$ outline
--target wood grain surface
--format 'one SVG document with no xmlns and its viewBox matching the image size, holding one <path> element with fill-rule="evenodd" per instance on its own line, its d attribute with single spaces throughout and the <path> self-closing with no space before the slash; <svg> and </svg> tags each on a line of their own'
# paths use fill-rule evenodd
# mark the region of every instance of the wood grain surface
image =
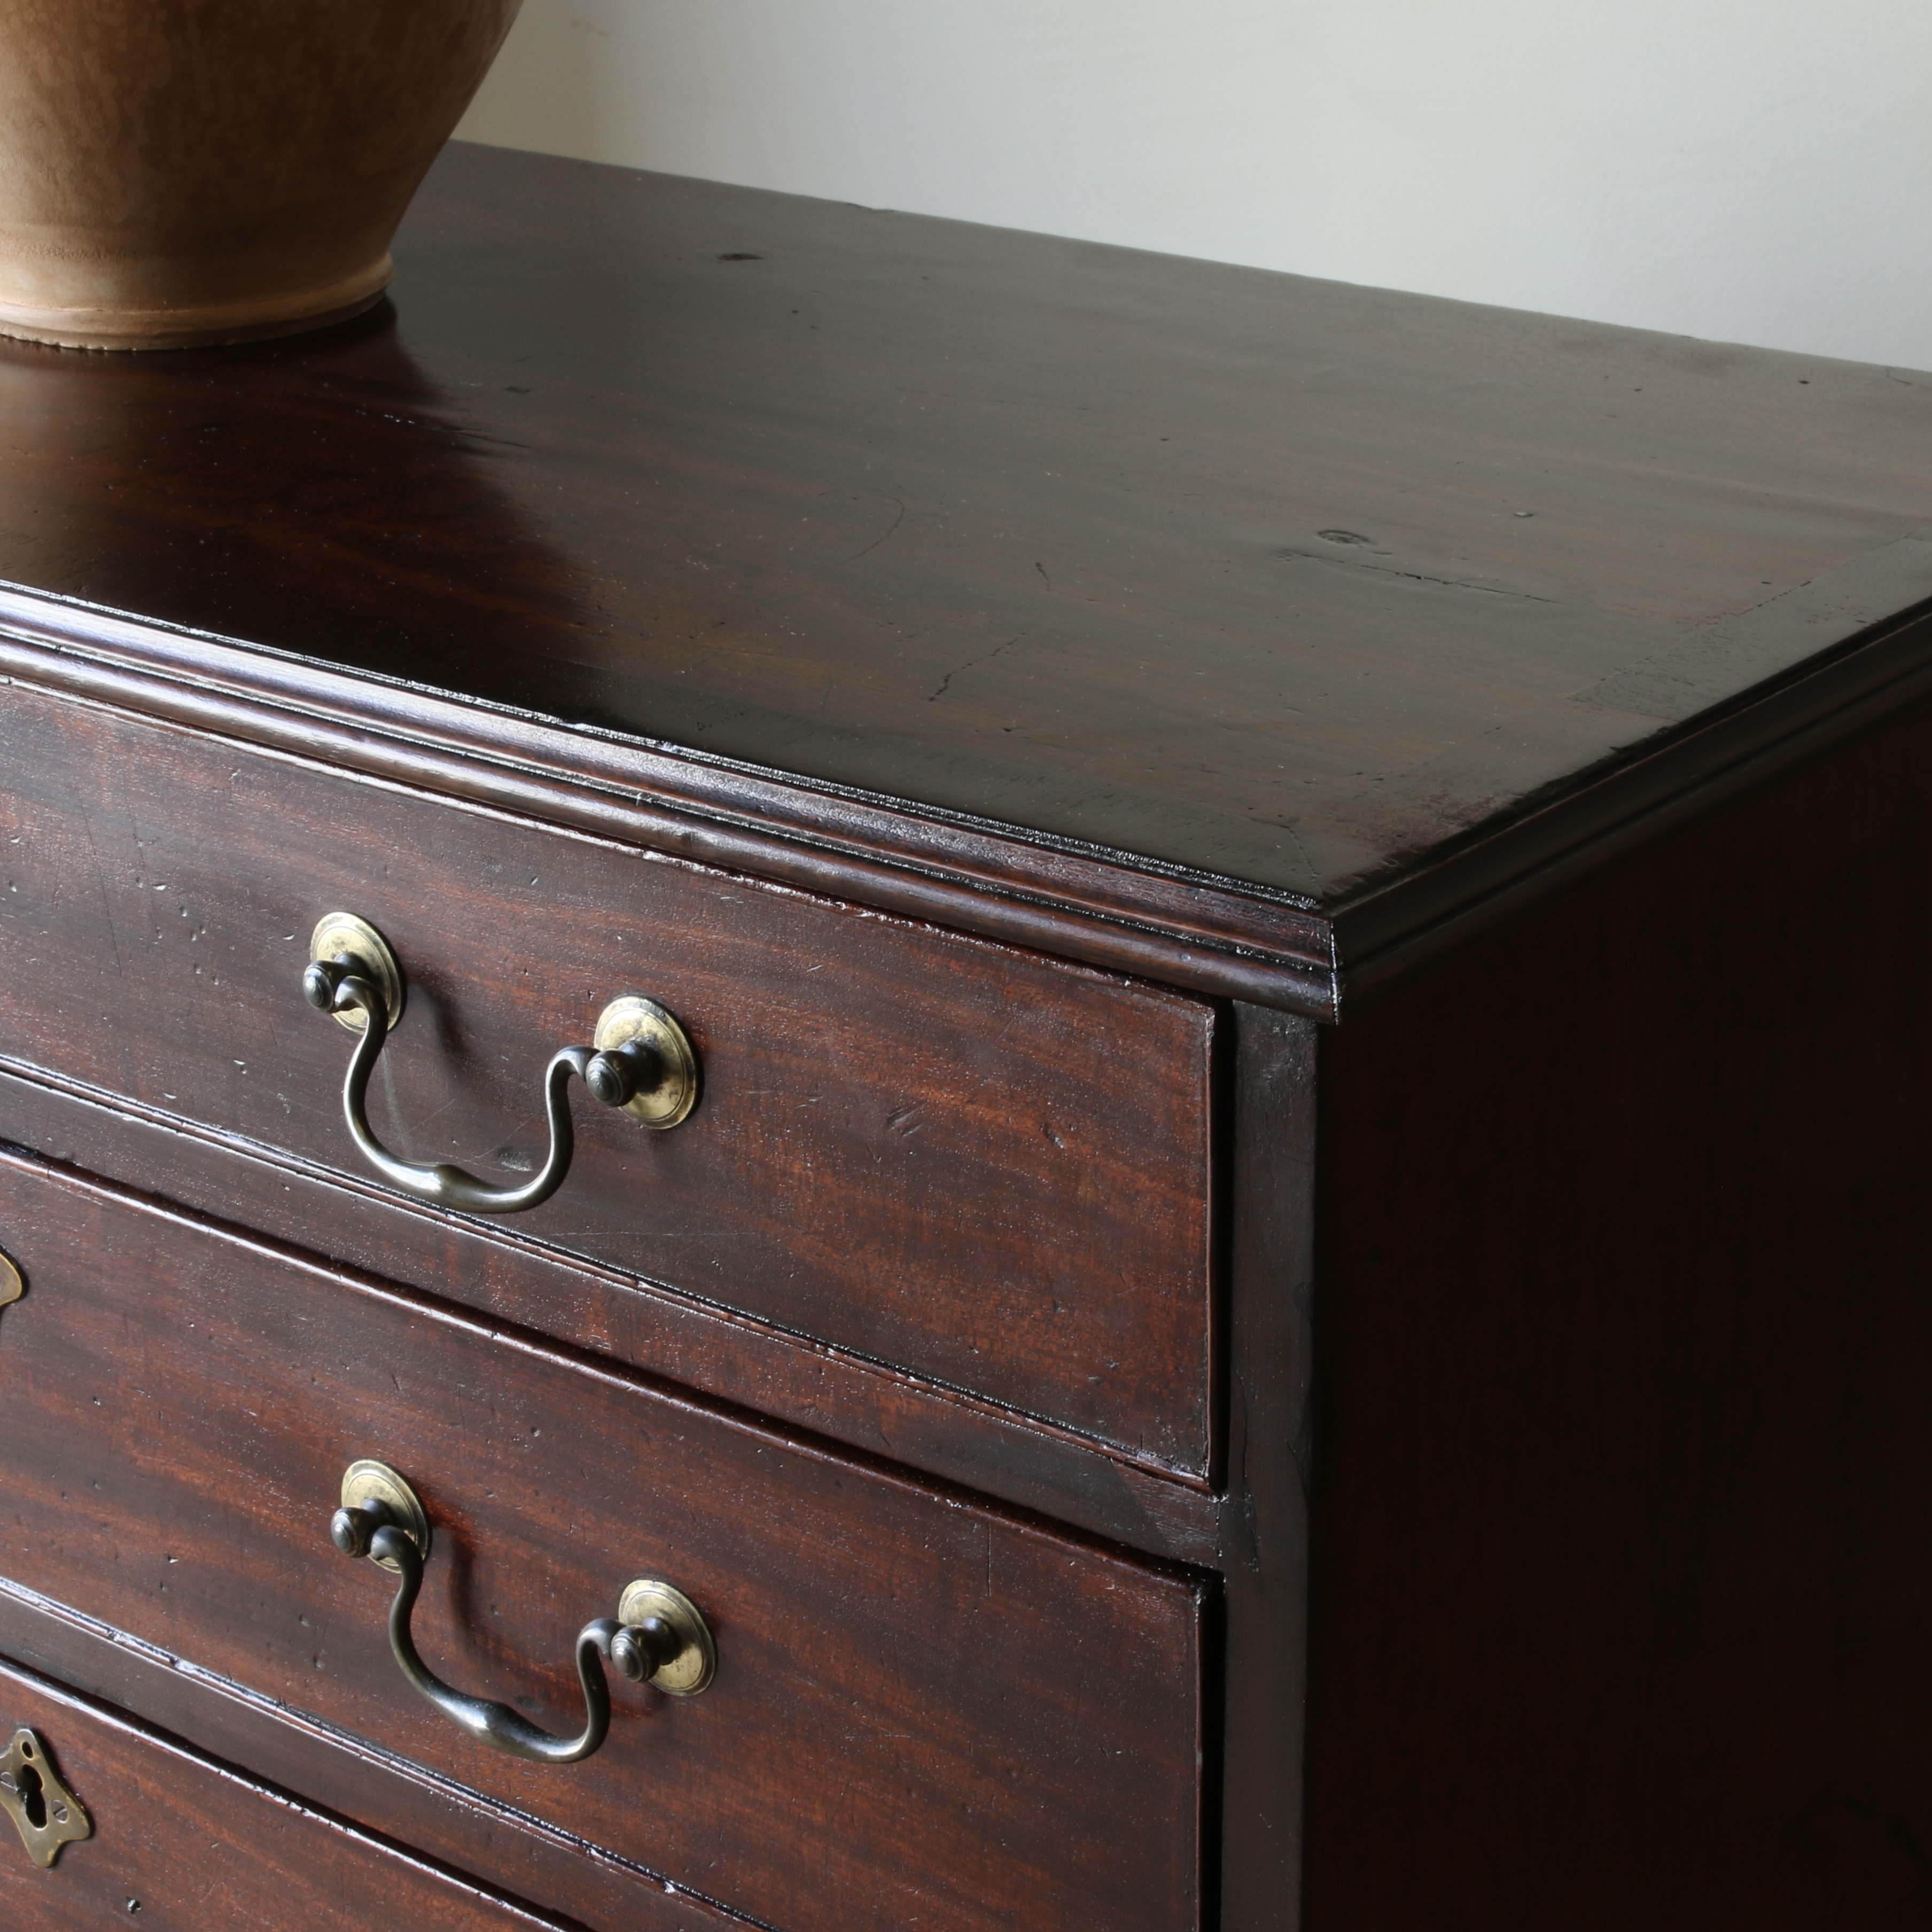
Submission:
<svg viewBox="0 0 1932 1932">
<path fill-rule="evenodd" d="M 0 1130 L 130 1184 L 0 1159 L 0 1235 L 29 1286 L 0 1316 L 0 1642 L 338 1810 L 594 1926 L 1030 1932 L 1693 1932 L 1918 1926 L 1928 1906 L 1932 1330 L 1923 1263 L 1932 938 L 1932 380 L 528 157 L 453 149 L 411 218 L 393 308 L 326 337 L 134 365 L 0 346 Z M 376 1126 L 412 1156 L 527 1168 L 538 1065 L 620 992 L 652 993 L 687 1022 L 707 1069 L 700 1112 L 662 1139 L 580 1104 L 580 1172 L 545 1210 L 502 1230 L 399 1209 L 356 1174 L 335 1109 L 347 1038 L 298 1001 L 306 932 L 339 904 L 388 931 L 412 976 L 412 1007 L 376 1084 Z M 406 1692 L 382 1640 L 386 1589 L 323 1538 L 342 1463 L 367 1454 L 404 1468 L 438 1522 L 422 1642 L 452 1679 L 574 1726 L 568 1638 L 633 1574 L 663 1571 L 714 1615 L 725 1667 L 688 1707 L 620 1690 L 608 1752 L 551 1782 L 477 1754 Z"/>
<path fill-rule="evenodd" d="M 568 1932 L 565 1922 L 513 1903 L 238 1774 L 228 1767 L 33 1675 L 0 1664 L 0 1726 L 32 1728 L 92 1820 L 92 1837 L 64 1847 L 51 1868 L 31 1864 L 10 1823 L 0 1819 L 0 1909 L 11 1926 L 68 1932 L 120 1922 L 154 1932 L 385 1932 L 403 1924 L 430 1932 L 511 1932 L 519 1927 Z"/>
<path fill-rule="evenodd" d="M 680 1385 L 970 1488 L 1150 1554 L 1211 1568 L 1222 1560 L 1223 1503 L 1212 1490 L 1166 1475 L 1085 1437 L 571 1255 L 515 1232 L 514 1226 L 398 1201 L 385 1190 L 112 1096 L 0 1060 L 0 1138 L 131 1188 L 620 1360 Z"/>
<path fill-rule="evenodd" d="M 718 867 L 1206 992 L 1333 1018 L 1337 977 L 1331 924 L 1300 900 L 922 809 L 826 788 L 403 685 L 0 586 L 0 674 L 27 687 L 92 700 Z"/>
<path fill-rule="evenodd" d="M 0 358 L 0 575 L 26 585 L 811 778 L 1323 899 L 1387 874 L 1932 594 L 1932 382 L 1924 377 L 528 156 L 454 147 L 440 161 L 398 239 L 393 311 L 362 329 L 232 355 L 113 364 L 10 346 Z"/>
<path fill-rule="evenodd" d="M 1198 1924 L 1206 1586 L 1197 1577 L 1148 1564 L 640 1387 L 627 1376 L 373 1284 L 348 1279 L 11 1156 L 0 1163 L 0 1236 L 28 1277 L 27 1295 L 0 1316 L 0 1448 L 10 1472 L 0 1561 L 19 1582 L 570 1829 L 690 1889 L 791 1932 L 1092 1925 L 1162 1932 Z M 561 1732 L 581 1721 L 570 1643 L 634 1575 L 662 1574 L 689 1593 L 712 1622 L 720 1652 L 718 1682 L 688 1703 L 619 1685 L 611 1739 L 593 1759 L 564 1769 L 524 1766 L 475 1745 L 406 1688 L 387 1652 L 388 1580 L 333 1551 L 326 1534 L 343 1468 L 358 1455 L 389 1461 L 418 1487 L 437 1538 L 416 1632 L 433 1669 Z"/>
<path fill-rule="evenodd" d="M 0 1018 L 0 1051 L 175 1114 L 356 1172 L 338 1097 L 350 1036 L 300 998 L 310 929 L 328 910 L 357 911 L 386 933 L 410 980 L 410 1005 L 371 1084 L 372 1124 L 405 1159 L 450 1160 L 508 1184 L 543 1159 L 541 1072 L 558 1046 L 586 1042 L 607 1000 L 646 992 L 680 1016 L 701 1056 L 704 1098 L 683 1126 L 657 1135 L 574 1093 L 574 1170 L 550 1202 L 515 1220 L 519 1232 L 1102 1439 L 1149 1462 L 1202 1476 L 1210 1466 L 1209 1079 L 1214 1012 L 1204 1002 L 818 899 L 376 786 L 16 689 L 0 713 L 0 830 L 6 861 L 0 952 L 13 992 Z"/>
<path fill-rule="evenodd" d="M 1322 1041 L 1308 1832 L 1309 1932 L 1543 1932 L 1908 1928 L 1924 1922 L 1932 1827 L 1932 1677 L 1923 1634 L 1932 1614 L 1932 1301 L 1926 1293 L 1932 914 L 1932 713 L 1922 710 L 1398 989 Z M 1636 914 L 1669 920 L 1677 944 L 1651 954 L 1624 938 Z"/>
<path fill-rule="evenodd" d="M 740 1932 L 752 1922 L 515 1805 L 498 1801 L 169 1652 L 0 1577 L 0 1655 L 140 1719 L 208 1756 L 345 1819 L 363 1820 L 390 1841 L 404 1840 L 422 1854 L 594 1932 Z"/>
<path fill-rule="evenodd" d="M 1232 1230 L 1228 1387 L 1228 1445 L 1222 1510 L 1226 1694 L 1216 1806 L 1221 1820 L 1220 1932 L 1300 1932 L 1304 1864 L 1305 1726 L 1308 1696 L 1309 1487 L 1313 1444 L 1312 1384 L 1318 1032 L 1312 1024 L 1275 1012 L 1241 1008 L 1234 1016 L 1236 1042 L 1231 1090 L 1234 1159 L 1227 1206 Z"/>
</svg>

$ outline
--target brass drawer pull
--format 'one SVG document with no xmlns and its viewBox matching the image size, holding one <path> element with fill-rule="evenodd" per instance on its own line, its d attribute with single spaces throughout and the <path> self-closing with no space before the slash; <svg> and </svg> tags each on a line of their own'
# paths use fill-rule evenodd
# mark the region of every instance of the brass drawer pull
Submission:
<svg viewBox="0 0 1932 1932">
<path fill-rule="evenodd" d="M 365 1118 L 367 1084 L 386 1040 L 403 1016 L 406 985 L 396 956 L 376 929 L 354 915 L 336 912 L 325 917 L 315 928 L 302 987 L 308 1003 L 360 1036 L 345 1078 L 342 1102 L 350 1133 L 366 1159 L 392 1185 L 446 1207 L 482 1214 L 506 1214 L 536 1208 L 554 1193 L 569 1170 L 574 1142 L 566 1088 L 574 1073 L 598 1100 L 660 1131 L 675 1126 L 688 1115 L 698 1096 L 698 1063 L 689 1041 L 677 1021 L 653 1001 L 633 995 L 613 1001 L 599 1016 L 591 1047 L 564 1047 L 550 1061 L 543 1082 L 550 1148 L 542 1168 L 523 1186 L 494 1188 L 451 1164 L 407 1162 L 395 1157 L 377 1141 Z"/>
<path fill-rule="evenodd" d="M 558 1764 L 574 1762 L 595 1754 L 608 1736 L 610 1707 L 604 1659 L 629 1682 L 649 1683 L 670 1696 L 695 1696 L 707 1688 L 716 1671 L 716 1654 L 708 1626 L 694 1605 L 670 1585 L 653 1579 L 636 1579 L 622 1593 L 617 1618 L 598 1618 L 586 1624 L 578 1636 L 574 1652 L 587 1712 L 585 1729 L 574 1738 L 559 1738 L 533 1725 L 508 1706 L 468 1696 L 440 1682 L 424 1664 L 413 1642 L 410 1620 L 422 1582 L 430 1533 L 425 1513 L 407 1482 L 384 1464 L 362 1460 L 350 1465 L 342 1481 L 342 1504 L 331 1522 L 332 1539 L 342 1554 L 368 1558 L 400 1577 L 388 1622 L 392 1649 L 406 1678 L 422 1695 L 477 1740 L 523 1760 Z"/>
</svg>

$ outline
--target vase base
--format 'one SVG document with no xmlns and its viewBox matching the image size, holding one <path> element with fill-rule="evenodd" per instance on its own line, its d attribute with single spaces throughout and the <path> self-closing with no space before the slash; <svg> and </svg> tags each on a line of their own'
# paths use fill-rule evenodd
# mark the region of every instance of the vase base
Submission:
<svg viewBox="0 0 1932 1932">
<path fill-rule="evenodd" d="M 0 298 L 0 335 L 62 347 L 108 352 L 138 352 L 234 345 L 328 328 L 365 312 L 380 299 L 393 274 L 393 264 L 386 254 L 377 265 L 326 287 L 266 304 L 232 303 L 203 308 L 50 309 L 8 304 Z"/>
</svg>

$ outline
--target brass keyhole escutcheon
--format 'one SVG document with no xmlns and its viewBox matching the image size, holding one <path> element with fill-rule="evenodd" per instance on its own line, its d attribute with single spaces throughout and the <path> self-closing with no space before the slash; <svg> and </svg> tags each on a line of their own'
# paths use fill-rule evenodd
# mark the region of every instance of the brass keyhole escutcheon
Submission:
<svg viewBox="0 0 1932 1932">
<path fill-rule="evenodd" d="M 25 1292 L 24 1279 L 19 1268 L 4 1252 L 0 1252 L 0 1308 L 19 1300 Z"/>
<path fill-rule="evenodd" d="M 92 1823 L 86 1811 L 49 1762 L 43 1742 L 34 1731 L 22 1726 L 14 1732 L 4 1754 L 0 1756 L 0 1805 L 10 1817 L 33 1863 L 44 1869 L 52 1867 L 64 1844 L 86 1839 L 92 1835 Z"/>
</svg>

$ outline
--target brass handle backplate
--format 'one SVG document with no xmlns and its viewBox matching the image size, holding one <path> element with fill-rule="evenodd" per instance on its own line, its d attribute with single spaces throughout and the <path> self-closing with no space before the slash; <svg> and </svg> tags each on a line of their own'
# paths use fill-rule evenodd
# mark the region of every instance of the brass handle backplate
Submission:
<svg viewBox="0 0 1932 1932">
<path fill-rule="evenodd" d="M 554 1193 L 569 1170 L 574 1142 L 566 1088 L 572 1074 L 582 1079 L 597 1100 L 659 1131 L 674 1127 L 687 1118 L 699 1098 L 699 1066 L 690 1041 L 675 1018 L 653 1001 L 634 994 L 614 1000 L 601 1012 L 590 1047 L 567 1046 L 554 1054 L 544 1072 L 544 1091 L 550 1147 L 541 1168 L 520 1186 L 494 1187 L 452 1164 L 403 1162 L 382 1146 L 367 1123 L 367 1088 L 377 1058 L 405 1010 L 407 986 L 396 956 L 376 928 L 355 915 L 338 912 L 326 915 L 315 928 L 302 986 L 308 1002 L 358 1036 L 342 1089 L 344 1112 L 351 1136 L 365 1158 L 392 1184 L 444 1206 L 476 1213 L 505 1214 L 536 1208 Z"/>
<path fill-rule="evenodd" d="M 92 1825 L 85 1810 L 55 1772 L 41 1740 L 32 1730 L 16 1729 L 4 1755 L 0 1755 L 0 1805 L 10 1817 L 33 1863 L 44 1869 L 52 1867 L 64 1845 L 91 1837 Z"/>
<path fill-rule="evenodd" d="M 628 1681 L 647 1683 L 673 1696 L 697 1696 L 710 1684 L 716 1670 L 716 1648 L 702 1613 L 679 1590 L 657 1579 L 635 1579 L 621 1593 L 617 1618 L 593 1619 L 578 1634 L 574 1653 L 587 1712 L 585 1729 L 574 1738 L 559 1738 L 536 1726 L 508 1706 L 469 1696 L 441 1682 L 423 1664 L 412 1638 L 411 1622 L 430 1544 L 428 1517 L 410 1486 L 388 1466 L 365 1460 L 351 1463 L 343 1478 L 341 1505 L 331 1522 L 331 1538 L 342 1554 L 374 1562 L 400 1576 L 388 1621 L 392 1649 L 405 1677 L 420 1694 L 477 1740 L 520 1759 L 557 1764 L 575 1762 L 596 1753 L 608 1736 L 610 1708 L 604 1661 Z"/>
</svg>

